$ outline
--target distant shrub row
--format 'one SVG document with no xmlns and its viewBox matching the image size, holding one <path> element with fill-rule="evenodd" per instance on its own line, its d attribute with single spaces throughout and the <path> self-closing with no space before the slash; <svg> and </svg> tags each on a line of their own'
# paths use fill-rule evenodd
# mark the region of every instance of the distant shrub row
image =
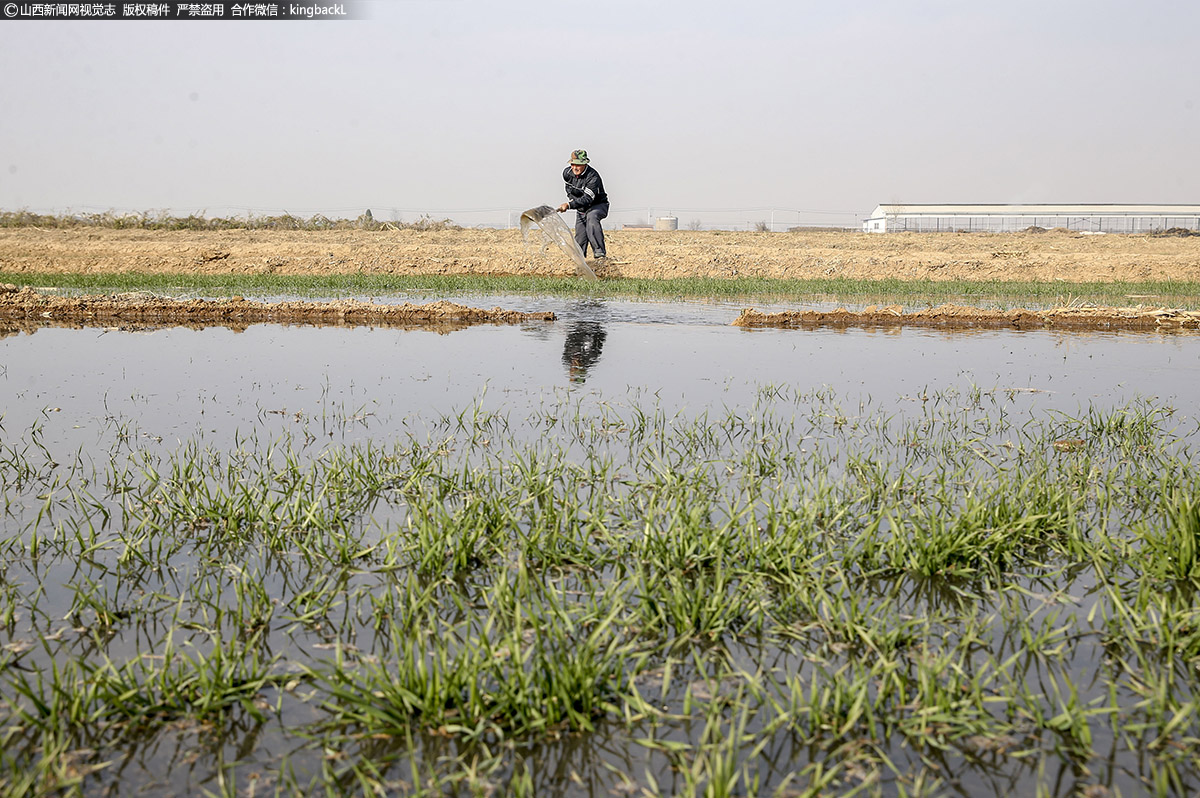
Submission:
<svg viewBox="0 0 1200 798">
<path fill-rule="evenodd" d="M 218 230 L 241 229 L 286 230 L 347 230 L 351 229 L 382 230 L 408 229 L 417 230 L 453 230 L 461 228 L 448 219 L 436 220 L 426 215 L 412 222 L 382 222 L 374 219 L 369 211 L 352 220 L 344 219 L 332 219 L 320 214 L 305 219 L 288 213 L 276 216 L 253 216 L 238 218 L 206 217 L 201 215 L 175 216 L 160 212 L 146 212 L 131 214 L 120 214 L 112 212 L 60 215 L 38 214 L 23 210 L 14 212 L 0 211 L 0 228 L 36 227 L 41 228 L 68 228 L 91 227 L 116 229 L 171 230 Z"/>
</svg>

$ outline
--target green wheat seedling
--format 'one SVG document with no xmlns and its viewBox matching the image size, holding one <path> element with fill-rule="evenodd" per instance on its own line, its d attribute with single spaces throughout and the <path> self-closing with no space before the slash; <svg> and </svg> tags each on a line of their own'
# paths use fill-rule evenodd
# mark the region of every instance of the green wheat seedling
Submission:
<svg viewBox="0 0 1200 798">
<path fill-rule="evenodd" d="M 613 615 L 582 628 L 572 617 L 556 611 L 544 615 L 536 627 L 520 617 L 509 619 L 507 628 L 497 628 L 505 622 L 501 617 L 475 634 L 463 627 L 440 629 L 410 636 L 392 628 L 391 656 L 378 664 L 362 663 L 351 669 L 341 657 L 312 669 L 311 676 L 328 690 L 325 705 L 331 723 L 367 734 L 404 735 L 413 727 L 469 737 L 520 735 L 554 728 L 593 729 L 596 717 L 611 711 L 627 674 L 624 666 L 632 649 L 613 632 Z"/>
<path fill-rule="evenodd" d="M 247 771 L 268 773 L 280 791 L 569 792 L 576 789 L 531 758 L 565 756 L 584 784 L 656 792 L 929 794 L 949 780 L 986 775 L 1036 790 L 1039 768 L 1114 768 L 1136 783 L 1173 789 L 1199 783 L 1200 613 L 1195 582 L 1195 439 L 1188 420 L 1149 401 L 1068 414 L 1023 408 L 1002 390 L 927 387 L 886 413 L 869 401 L 772 383 L 747 406 L 676 412 L 641 394 L 617 401 L 565 392 L 519 412 L 488 396 L 374 435 L 376 418 L 336 407 L 320 422 L 332 430 L 363 426 L 363 440 L 240 433 L 226 446 L 190 439 L 173 448 L 129 433 L 120 418 L 100 437 L 107 449 L 54 451 L 44 418 L 34 426 L 44 449 L 8 436 L 0 600 L 0 714 L 7 737 L 0 768 L 2 789 L 109 789 L 102 766 L 143 741 L 213 739 L 197 749 L 197 771 L 216 794 L 250 791 Z M 252 725 L 237 763 L 222 759 L 222 735 Z"/>
<path fill-rule="evenodd" d="M 167 719 L 184 717 L 202 721 L 215 720 L 234 710 L 242 710 L 260 717 L 263 709 L 258 705 L 265 690 L 279 679 L 270 673 L 270 661 L 260 659 L 254 647 L 244 648 L 236 641 L 227 642 L 218 637 L 212 639 L 210 647 L 190 644 L 191 654 L 175 646 L 171 636 L 166 640 L 161 657 L 140 657 L 118 665 L 110 661 L 104 663 L 91 674 L 106 719 L 136 724 L 157 723 Z"/>
<path fill-rule="evenodd" d="M 1143 543 L 1140 557 L 1148 574 L 1158 579 L 1184 581 L 1200 586 L 1200 485 L 1194 482 L 1176 487 L 1164 485 L 1161 493 L 1161 511 L 1156 520 L 1141 522 L 1138 526 Z"/>
</svg>

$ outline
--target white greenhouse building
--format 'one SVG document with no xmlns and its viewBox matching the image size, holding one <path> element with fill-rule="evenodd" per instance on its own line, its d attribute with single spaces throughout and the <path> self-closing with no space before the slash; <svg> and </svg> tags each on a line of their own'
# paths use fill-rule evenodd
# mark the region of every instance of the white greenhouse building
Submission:
<svg viewBox="0 0 1200 798">
<path fill-rule="evenodd" d="M 875 233 L 904 232 L 1007 232 L 1024 230 L 1031 227 L 1062 228 L 1084 232 L 1105 233 L 1137 233 L 1176 228 L 1200 231 L 1200 205 L 1034 204 L 990 205 L 983 204 L 937 205 L 885 204 L 877 207 L 868 219 L 863 222 L 863 231 Z"/>
</svg>

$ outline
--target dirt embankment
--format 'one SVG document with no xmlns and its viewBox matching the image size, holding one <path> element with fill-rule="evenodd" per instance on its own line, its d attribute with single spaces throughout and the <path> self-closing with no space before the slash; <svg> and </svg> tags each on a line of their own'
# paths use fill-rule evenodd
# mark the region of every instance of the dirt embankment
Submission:
<svg viewBox="0 0 1200 798">
<path fill-rule="evenodd" d="M 48 295 L 28 287 L 0 286 L 0 321 L 16 322 L 18 327 L 37 327 L 63 323 L 73 325 L 147 325 L 151 326 L 216 324 L 239 327 L 261 322 L 337 325 L 415 326 L 450 330 L 483 323 L 505 324 L 556 320 L 554 312 L 521 312 L 497 308 L 486 310 L 443 301 L 422 305 L 404 304 L 390 305 L 348 300 L 321 302 L 292 301 L 272 303 L 250 301 L 238 296 L 226 300 L 174 299 L 136 293 L 102 296 L 63 297 Z"/>
<path fill-rule="evenodd" d="M 825 326 L 844 327 L 888 327 L 911 326 L 949 328 L 1003 328 L 1026 329 L 1051 328 L 1067 329 L 1184 330 L 1200 330 L 1200 312 L 1136 307 L 1126 308 L 1099 307 L 1090 305 L 1066 306 L 1037 311 L 1024 309 L 996 310 L 946 304 L 906 314 L 898 304 L 882 308 L 872 305 L 858 312 L 841 309 L 831 311 L 787 311 L 775 313 L 762 313 L 753 309 L 745 309 L 732 324 L 743 327 L 813 328 Z"/>
<path fill-rule="evenodd" d="M 1084 235 L 1060 231 L 1002 234 L 869 234 L 846 232 L 759 233 L 755 232 L 614 230 L 607 232 L 611 262 L 597 270 L 601 276 L 661 279 L 686 277 L 841 278 L 872 280 L 1133 281 L 1200 281 L 1200 236 Z M 503 275 L 573 275 L 575 266 L 558 250 L 541 254 L 525 249 L 518 230 L 261 231 L 243 230 L 205 232 L 125 230 L 97 228 L 54 229 L 0 228 L 0 273 L 163 273 L 320 275 L 351 273 L 405 275 L 456 274 Z"/>
</svg>

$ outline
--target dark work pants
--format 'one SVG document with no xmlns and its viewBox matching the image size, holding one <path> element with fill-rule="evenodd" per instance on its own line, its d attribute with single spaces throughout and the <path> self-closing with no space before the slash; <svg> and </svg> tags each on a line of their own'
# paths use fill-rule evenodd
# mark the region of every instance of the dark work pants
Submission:
<svg viewBox="0 0 1200 798">
<path fill-rule="evenodd" d="M 575 233 L 575 240 L 586 257 L 590 243 L 594 257 L 604 257 L 606 253 L 604 237 L 601 222 L 609 214 L 609 203 L 594 204 L 585 210 L 577 210 Z"/>
</svg>

